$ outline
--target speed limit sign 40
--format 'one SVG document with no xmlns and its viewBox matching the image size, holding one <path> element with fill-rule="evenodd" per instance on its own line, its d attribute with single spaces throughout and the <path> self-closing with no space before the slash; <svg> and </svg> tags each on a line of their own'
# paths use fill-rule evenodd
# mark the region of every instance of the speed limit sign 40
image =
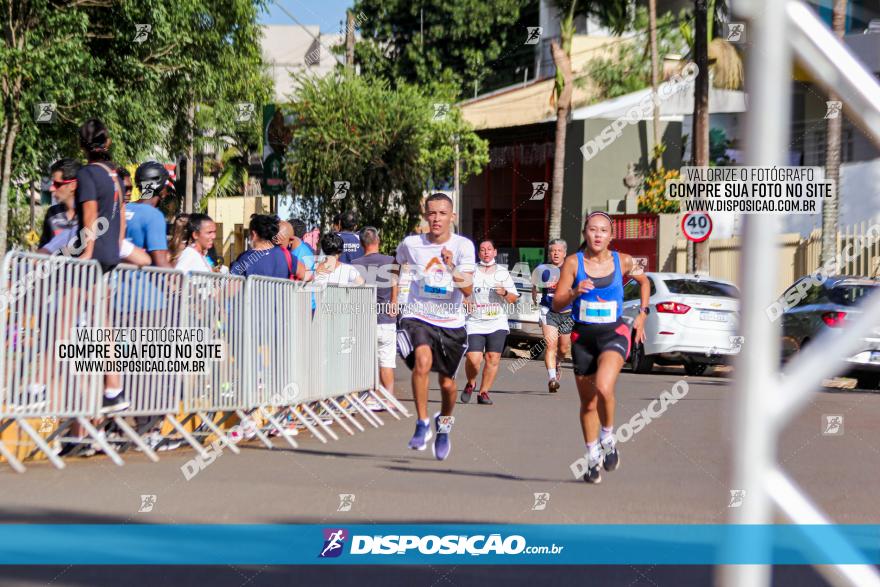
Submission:
<svg viewBox="0 0 880 587">
<path fill-rule="evenodd" d="M 712 221 L 708 214 L 704 212 L 690 212 L 685 214 L 682 220 L 681 229 L 686 238 L 694 242 L 702 242 L 708 239 L 712 231 Z"/>
</svg>

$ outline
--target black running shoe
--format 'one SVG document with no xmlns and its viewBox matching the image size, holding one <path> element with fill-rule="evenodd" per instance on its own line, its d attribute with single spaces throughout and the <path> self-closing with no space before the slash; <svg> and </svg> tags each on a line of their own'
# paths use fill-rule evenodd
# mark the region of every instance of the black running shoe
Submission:
<svg viewBox="0 0 880 587">
<path fill-rule="evenodd" d="M 103 401 L 101 411 L 102 414 L 106 414 L 118 412 L 126 409 L 130 406 L 130 402 L 125 399 L 124 394 L 121 393 L 113 398 L 109 398 L 103 395 Z"/>
<path fill-rule="evenodd" d="M 549 393 L 557 393 L 560 386 L 559 382 L 555 379 L 548 381 L 548 385 Z"/>
<path fill-rule="evenodd" d="M 494 403 L 487 392 L 481 391 L 478 396 L 477 400 L 479 404 L 488 405 L 492 405 Z"/>
<path fill-rule="evenodd" d="M 619 468 L 620 462 L 620 458 L 618 449 L 616 447 L 611 450 L 611 452 L 605 452 L 603 466 L 606 471 L 613 471 Z"/>
<path fill-rule="evenodd" d="M 597 484 L 601 483 L 601 471 L 598 463 L 594 466 L 589 468 L 585 474 L 583 478 L 586 483 L 593 484 Z"/>
<path fill-rule="evenodd" d="M 460 399 L 462 403 L 469 403 L 471 399 L 472 394 L 474 390 L 474 385 L 468 383 L 465 387 L 461 394 Z"/>
<path fill-rule="evenodd" d="M 609 436 L 600 444 L 603 454 L 603 466 L 606 471 L 615 471 L 619 466 L 620 461 L 619 452 L 613 437 Z"/>
</svg>

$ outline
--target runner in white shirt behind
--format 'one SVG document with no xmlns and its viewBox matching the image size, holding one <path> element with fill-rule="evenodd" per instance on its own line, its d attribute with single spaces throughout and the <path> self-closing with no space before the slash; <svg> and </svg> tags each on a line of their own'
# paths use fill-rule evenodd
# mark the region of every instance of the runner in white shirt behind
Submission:
<svg viewBox="0 0 880 587">
<path fill-rule="evenodd" d="M 312 287 L 306 288 L 321 290 L 330 285 L 345 287 L 363 285 L 365 282 L 359 271 L 351 265 L 339 260 L 344 250 L 344 240 L 337 233 L 327 233 L 320 238 L 320 246 L 324 257 L 316 263 Z"/>
<path fill-rule="evenodd" d="M 479 404 L 493 405 L 489 392 L 496 377 L 509 329 L 505 306 L 515 302 L 520 297 L 508 269 L 496 265 L 497 251 L 492 240 L 486 239 L 479 244 L 479 263 L 474 274 L 473 295 L 475 304 L 467 319 L 468 349 L 466 356 L 466 369 L 467 383 L 460 397 L 463 403 L 468 403 L 475 388 L 476 379 L 485 356 L 485 364 L 477 400 Z"/>
<path fill-rule="evenodd" d="M 455 377 L 459 365 L 467 349 L 464 298 L 472 296 L 475 255 L 473 242 L 451 232 L 451 224 L 455 218 L 452 201 L 446 194 L 435 193 L 425 199 L 425 216 L 429 229 L 427 233 L 407 236 L 398 247 L 396 258 L 401 273 L 410 269 L 414 272 L 407 303 L 401 307 L 398 331 L 398 351 L 412 371 L 412 384 L 418 419 L 415 432 L 409 443 L 411 449 L 424 451 L 432 435 L 427 409 L 429 372 L 437 372 L 442 395 L 442 410 L 433 417 L 436 434 L 433 450 L 437 460 L 446 460 L 451 450 L 450 435 L 457 392 Z"/>
</svg>

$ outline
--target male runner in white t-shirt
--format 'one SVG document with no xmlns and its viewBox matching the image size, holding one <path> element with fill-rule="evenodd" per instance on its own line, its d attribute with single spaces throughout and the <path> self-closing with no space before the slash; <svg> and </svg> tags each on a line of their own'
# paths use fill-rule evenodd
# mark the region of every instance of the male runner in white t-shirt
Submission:
<svg viewBox="0 0 880 587">
<path fill-rule="evenodd" d="M 413 395 L 418 417 L 415 433 L 409 443 L 411 449 L 424 450 L 432 435 L 427 410 L 429 371 L 438 372 L 438 382 L 442 392 L 442 409 L 434 418 L 436 436 L 432 451 L 438 460 L 446 460 L 451 449 L 450 433 L 453 421 L 452 415 L 457 393 L 455 374 L 467 349 L 464 298 L 473 295 L 472 283 L 475 266 L 475 250 L 472 241 L 451 232 L 451 224 L 455 217 L 451 199 L 443 193 L 434 193 L 425 200 L 425 216 L 429 232 L 406 237 L 398 247 L 396 257 L 399 271 L 411 270 L 413 275 L 407 304 L 401 307 L 398 335 L 398 351 L 412 371 Z"/>
</svg>

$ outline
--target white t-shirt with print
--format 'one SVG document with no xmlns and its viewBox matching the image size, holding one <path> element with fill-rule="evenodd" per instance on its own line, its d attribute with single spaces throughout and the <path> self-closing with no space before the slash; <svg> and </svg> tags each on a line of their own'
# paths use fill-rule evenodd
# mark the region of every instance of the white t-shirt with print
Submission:
<svg viewBox="0 0 880 587">
<path fill-rule="evenodd" d="M 468 334 L 489 334 L 500 330 L 509 331 L 508 317 L 505 309 L 506 301 L 495 292 L 495 288 L 502 287 L 509 293 L 515 294 L 520 297 L 508 269 L 496 264 L 490 267 L 478 266 L 474 274 L 474 298 L 475 306 L 472 312 L 468 315 L 466 325 Z"/>
<path fill-rule="evenodd" d="M 192 246 L 187 246 L 181 253 L 175 265 L 175 269 L 188 273 L 193 271 L 206 272 L 211 272 L 212 268 L 204 256 L 197 252 Z"/>
<path fill-rule="evenodd" d="M 364 282 L 357 268 L 346 263 L 338 262 L 333 271 L 329 272 L 324 272 L 320 271 L 321 265 L 317 264 L 314 274 L 313 285 L 313 289 L 322 289 L 328 285 L 346 287 L 362 285 Z"/>
<path fill-rule="evenodd" d="M 401 309 L 401 318 L 415 318 L 434 325 L 446 328 L 460 328 L 465 326 L 466 313 L 463 304 L 463 295 L 460 287 L 454 287 L 452 274 L 443 262 L 441 253 L 444 247 L 452 252 L 452 260 L 459 273 L 473 273 L 475 265 L 475 248 L 472 241 L 459 235 L 452 234 L 449 240 L 443 243 L 432 243 L 425 234 L 407 236 L 397 248 L 396 262 L 401 265 L 401 273 L 409 268 L 413 275 L 406 304 Z"/>
</svg>

